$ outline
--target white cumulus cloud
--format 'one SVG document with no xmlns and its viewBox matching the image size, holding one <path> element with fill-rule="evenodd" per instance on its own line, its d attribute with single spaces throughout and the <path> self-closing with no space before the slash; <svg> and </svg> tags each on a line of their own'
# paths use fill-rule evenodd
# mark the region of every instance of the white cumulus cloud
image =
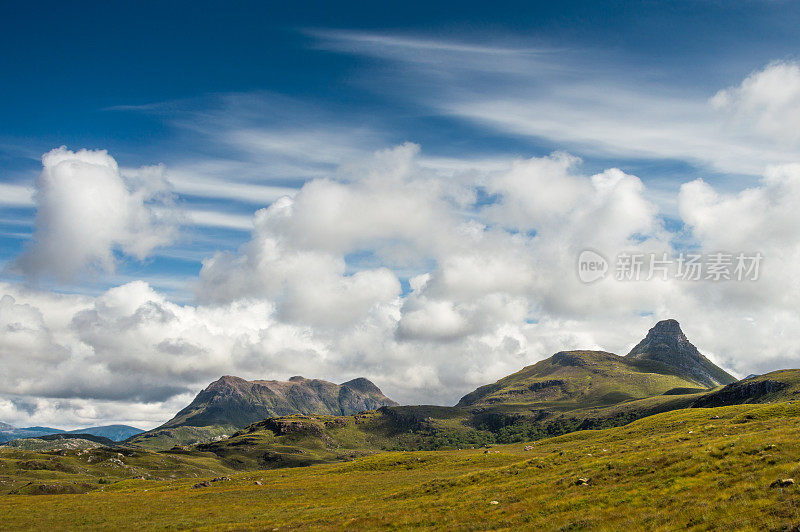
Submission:
<svg viewBox="0 0 800 532">
<path fill-rule="evenodd" d="M 800 65 L 796 62 L 774 62 L 746 77 L 740 85 L 717 92 L 711 100 L 714 107 L 729 114 L 740 128 L 751 131 L 781 144 L 797 145 L 800 140 L 800 130 L 797 126 L 800 121 Z"/>
<path fill-rule="evenodd" d="M 63 280 L 72 278 L 88 267 L 97 267 L 107 270 L 114 269 L 116 251 L 141 259 L 147 257 L 153 249 L 171 242 L 176 233 L 168 219 L 158 216 L 152 206 L 169 200 L 168 188 L 159 168 L 145 168 L 130 176 L 122 176 L 115 160 L 104 150 L 82 150 L 73 152 L 63 147 L 49 152 L 42 157 L 43 169 L 35 184 L 34 200 L 36 205 L 35 231 L 33 241 L 13 265 L 31 278 L 47 274 Z"/>
</svg>

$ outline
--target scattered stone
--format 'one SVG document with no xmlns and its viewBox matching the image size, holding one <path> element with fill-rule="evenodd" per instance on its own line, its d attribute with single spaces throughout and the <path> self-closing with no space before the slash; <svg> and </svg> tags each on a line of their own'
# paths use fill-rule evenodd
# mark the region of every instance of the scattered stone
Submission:
<svg viewBox="0 0 800 532">
<path fill-rule="evenodd" d="M 228 481 L 232 480 L 229 477 L 225 476 L 222 477 L 218 477 L 211 480 L 211 482 Z"/>
<path fill-rule="evenodd" d="M 493 500 L 488 503 L 491 505 L 498 505 L 499 503 L 498 501 L 494 500 Z"/>
<path fill-rule="evenodd" d="M 210 485 L 212 484 L 208 481 L 203 481 L 198 483 L 193 486 L 194 489 L 208 487 L 212 486 Z"/>
<path fill-rule="evenodd" d="M 782 488 L 791 486 L 795 484 L 795 483 L 794 479 L 790 478 L 785 478 L 787 479 L 780 479 L 776 480 L 770 484 L 770 487 L 773 488 L 779 487 Z"/>
<path fill-rule="evenodd" d="M 262 482 L 258 481 L 256 481 L 255 480 L 254 485 L 260 486 L 263 485 Z"/>
<path fill-rule="evenodd" d="M 533 446 L 529 445 L 528 445 L 524 447 L 524 451 L 531 451 L 535 448 Z"/>
<path fill-rule="evenodd" d="M 575 484 L 580 486 L 584 485 L 588 485 L 589 481 L 589 479 L 581 477 L 576 480 Z"/>
<path fill-rule="evenodd" d="M 711 416 L 710 419 L 720 419 L 720 416 L 718 415 L 713 415 L 715 416 Z"/>
</svg>

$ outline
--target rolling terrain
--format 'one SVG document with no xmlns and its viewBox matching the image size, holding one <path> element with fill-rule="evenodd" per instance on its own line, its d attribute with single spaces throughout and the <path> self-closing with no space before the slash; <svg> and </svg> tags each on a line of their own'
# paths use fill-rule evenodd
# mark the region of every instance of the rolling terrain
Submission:
<svg viewBox="0 0 800 532">
<path fill-rule="evenodd" d="M 85 457 L 0 453 L 2 475 L 37 474 L 22 464 L 42 458 L 75 470 L 58 474 L 96 487 L 87 495 L 32 495 L 50 492 L 18 481 L 14 495 L 0 496 L 1 528 L 24 530 L 69 528 L 120 529 L 136 523 L 138 528 L 273 529 L 303 528 L 324 530 L 394 528 L 481 529 L 634 529 L 663 530 L 686 529 L 788 530 L 800 521 L 800 491 L 792 481 L 800 478 L 800 403 L 783 402 L 679 410 L 656 415 L 617 428 L 577 432 L 536 442 L 451 451 L 386 452 L 341 463 L 300 468 L 232 473 L 219 477 L 223 467 L 197 464 L 205 458 L 186 458 L 181 467 L 207 473 L 200 478 L 169 479 L 171 469 L 181 457 L 162 453 L 145 453 L 163 458 L 163 480 L 119 479 L 107 460 L 90 465 Z M 145 459 L 122 457 L 124 463 Z M 107 478 L 109 484 L 98 484 L 98 478 Z"/>
</svg>

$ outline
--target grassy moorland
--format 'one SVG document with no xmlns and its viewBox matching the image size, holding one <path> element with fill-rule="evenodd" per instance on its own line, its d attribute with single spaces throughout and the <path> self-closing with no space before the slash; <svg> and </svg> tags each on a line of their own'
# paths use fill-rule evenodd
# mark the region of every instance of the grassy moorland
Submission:
<svg viewBox="0 0 800 532">
<path fill-rule="evenodd" d="M 3 445 L 0 449 L 0 493 L 9 495 L 30 494 L 36 495 L 74 493 L 83 493 L 134 478 L 141 478 L 162 481 L 187 477 L 194 478 L 227 473 L 231 470 L 224 466 L 217 457 L 209 453 L 179 451 L 156 453 L 125 448 L 92 448 L 74 449 L 64 448 L 45 452 Z M 4 526 L 0 519 L 0 527 Z"/>
<path fill-rule="evenodd" d="M 37 496 L 19 494 L 0 496 L 0 527 L 10 529 L 59 529 L 81 527 L 100 529 L 141 528 L 274 529 L 302 528 L 331 529 L 415 528 L 480 529 L 536 528 L 569 530 L 587 528 L 649 530 L 685 528 L 700 530 L 716 528 L 786 530 L 800 523 L 800 492 L 797 485 L 772 486 L 776 480 L 790 478 L 800 481 L 800 403 L 788 402 L 687 409 L 658 414 L 617 428 L 577 432 L 528 444 L 512 444 L 483 449 L 381 453 L 335 464 L 231 474 L 229 479 L 194 488 L 199 479 L 125 480 L 102 485 L 90 493 Z M 4 476 L 30 457 L 2 453 Z"/>
</svg>

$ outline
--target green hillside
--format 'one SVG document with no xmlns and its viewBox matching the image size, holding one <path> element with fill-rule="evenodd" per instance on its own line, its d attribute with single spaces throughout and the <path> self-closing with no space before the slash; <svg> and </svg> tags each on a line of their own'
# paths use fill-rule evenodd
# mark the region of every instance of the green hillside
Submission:
<svg viewBox="0 0 800 532">
<path fill-rule="evenodd" d="M 668 393 L 695 392 L 705 391 L 706 387 L 686 378 L 676 375 L 674 371 L 643 361 L 636 361 L 603 351 L 569 351 L 560 352 L 545 360 L 527 367 L 492 384 L 481 387 L 461 399 L 457 406 L 489 405 L 501 403 L 510 404 L 524 404 L 569 407 L 601 406 Z"/>
</svg>

